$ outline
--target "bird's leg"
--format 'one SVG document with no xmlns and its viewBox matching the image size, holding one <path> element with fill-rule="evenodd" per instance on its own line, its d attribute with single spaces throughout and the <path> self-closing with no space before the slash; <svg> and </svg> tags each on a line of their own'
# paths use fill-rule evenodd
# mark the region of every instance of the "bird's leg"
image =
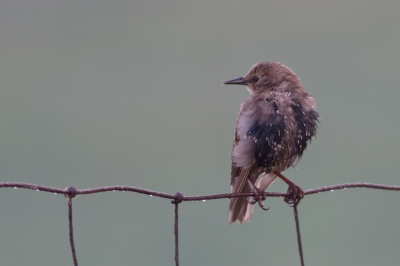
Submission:
<svg viewBox="0 0 400 266">
<path fill-rule="evenodd" d="M 278 177 L 282 179 L 283 181 L 289 185 L 289 187 L 287 191 L 290 195 L 284 198 L 284 201 L 293 207 L 298 205 L 300 201 L 304 196 L 304 192 L 302 188 L 299 186 L 298 186 L 290 180 L 284 176 L 280 173 L 276 173 Z"/>
<path fill-rule="evenodd" d="M 264 206 L 264 202 L 262 201 L 266 200 L 266 196 L 264 195 L 263 191 L 262 191 L 255 186 L 250 180 L 247 180 L 250 187 L 252 191 L 256 196 L 251 200 L 249 201 L 248 199 L 248 203 L 252 204 L 254 205 L 257 201 L 259 205 L 263 210 L 267 210 L 270 208 L 265 208 Z"/>
</svg>

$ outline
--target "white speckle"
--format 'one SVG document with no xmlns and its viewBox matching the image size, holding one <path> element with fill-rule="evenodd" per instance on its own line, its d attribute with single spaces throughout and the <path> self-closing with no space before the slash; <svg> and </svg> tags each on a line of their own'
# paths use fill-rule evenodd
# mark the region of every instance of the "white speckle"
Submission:
<svg viewBox="0 0 400 266">
<path fill-rule="evenodd" d="M 287 117 L 288 116 L 284 115 L 284 119 L 287 119 Z"/>
<path fill-rule="evenodd" d="M 54 195 L 55 195 L 59 194 L 55 192 Z"/>
<path fill-rule="evenodd" d="M 41 191 L 38 189 L 36 189 L 36 191 Z"/>
<path fill-rule="evenodd" d="M 205 202 L 207 200 L 204 199 L 201 201 Z"/>
<path fill-rule="evenodd" d="M 335 190 L 332 190 L 334 189 L 330 190 L 332 192 Z"/>
<path fill-rule="evenodd" d="M 14 187 L 14 189 L 17 189 L 17 187 Z"/>
<path fill-rule="evenodd" d="M 259 157 L 261 157 L 261 153 L 259 153 Z"/>
<path fill-rule="evenodd" d="M 280 113 L 279 110 L 276 110 L 276 113 L 279 114 Z"/>
<path fill-rule="evenodd" d="M 343 188 L 346 189 L 346 188 L 347 187 Z"/>
</svg>

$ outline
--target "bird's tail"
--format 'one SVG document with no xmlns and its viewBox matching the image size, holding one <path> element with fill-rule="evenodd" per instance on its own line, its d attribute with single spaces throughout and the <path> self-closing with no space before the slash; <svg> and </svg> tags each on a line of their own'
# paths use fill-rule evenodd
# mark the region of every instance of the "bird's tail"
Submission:
<svg viewBox="0 0 400 266">
<path fill-rule="evenodd" d="M 231 199 L 230 208 L 230 224 L 234 223 L 236 220 L 240 223 L 244 221 L 250 222 L 253 209 L 254 205 L 248 203 L 248 199 L 245 197 Z M 243 193 L 252 192 L 247 180 L 254 180 L 258 177 L 252 178 L 249 176 L 250 172 L 248 168 L 246 171 L 241 171 L 240 175 L 233 179 L 231 189 L 233 193 Z M 268 173 L 256 179 L 255 186 L 262 191 L 263 191 L 269 187 L 277 177 L 276 174 Z"/>
</svg>

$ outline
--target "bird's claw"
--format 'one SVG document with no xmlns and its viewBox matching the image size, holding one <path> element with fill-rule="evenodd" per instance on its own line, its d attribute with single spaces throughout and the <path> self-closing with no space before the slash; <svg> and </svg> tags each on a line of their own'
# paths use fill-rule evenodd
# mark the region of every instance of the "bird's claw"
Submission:
<svg viewBox="0 0 400 266">
<path fill-rule="evenodd" d="M 251 197 L 251 199 L 248 199 L 248 203 L 252 204 L 253 205 L 256 203 L 258 203 L 261 209 L 265 210 L 265 211 L 269 209 L 269 207 L 267 208 L 264 207 L 264 202 L 262 201 L 266 200 L 266 198 L 265 194 L 261 190 L 254 186 L 254 185 L 252 182 L 248 181 L 250 187 L 252 191 L 255 195 L 255 197 Z"/>
<path fill-rule="evenodd" d="M 289 195 L 284 198 L 284 201 L 290 205 L 288 206 L 294 207 L 298 205 L 301 200 L 304 196 L 304 192 L 303 189 L 295 184 L 290 184 L 287 193 L 291 195 Z"/>
<path fill-rule="evenodd" d="M 260 200 L 259 199 L 258 203 L 261 209 L 263 209 L 265 211 L 269 210 L 270 207 L 266 208 L 264 206 L 264 202 Z"/>
</svg>

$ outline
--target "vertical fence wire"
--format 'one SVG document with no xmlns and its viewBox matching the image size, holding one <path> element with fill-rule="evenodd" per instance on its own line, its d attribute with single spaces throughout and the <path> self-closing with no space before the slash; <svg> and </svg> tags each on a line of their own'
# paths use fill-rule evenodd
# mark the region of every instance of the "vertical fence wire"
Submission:
<svg viewBox="0 0 400 266">
<path fill-rule="evenodd" d="M 73 226 L 72 207 L 72 197 L 73 199 L 76 195 L 77 191 L 75 187 L 67 187 L 65 190 L 65 194 L 64 194 L 68 201 L 68 210 L 69 230 L 69 237 L 70 243 L 74 266 L 78 266 L 78 262 L 77 260 L 75 247 L 74 243 L 73 230 Z"/>
<path fill-rule="evenodd" d="M 175 198 L 171 201 L 175 206 L 174 226 L 175 245 L 175 265 L 178 266 L 179 266 L 179 241 L 178 222 L 178 205 L 182 202 L 183 194 L 179 192 L 177 192 L 174 196 Z"/>
<path fill-rule="evenodd" d="M 175 203 L 175 221 L 174 225 L 175 243 L 175 262 L 176 266 L 179 266 L 179 242 L 178 225 L 178 203 Z"/>
<path fill-rule="evenodd" d="M 68 209 L 69 225 L 69 237 L 71 248 L 71 250 L 73 258 L 74 266 L 78 266 L 78 262 L 77 260 L 75 248 L 74 244 L 73 231 L 73 227 L 72 210 L 72 199 L 70 198 L 68 198 L 68 203 L 69 211 Z"/>
<path fill-rule="evenodd" d="M 303 252 L 301 238 L 299 222 L 297 207 L 297 205 L 296 205 L 293 207 L 294 211 L 294 217 L 296 225 L 297 238 L 299 254 L 300 256 L 301 266 L 304 266 L 304 263 Z"/>
</svg>

